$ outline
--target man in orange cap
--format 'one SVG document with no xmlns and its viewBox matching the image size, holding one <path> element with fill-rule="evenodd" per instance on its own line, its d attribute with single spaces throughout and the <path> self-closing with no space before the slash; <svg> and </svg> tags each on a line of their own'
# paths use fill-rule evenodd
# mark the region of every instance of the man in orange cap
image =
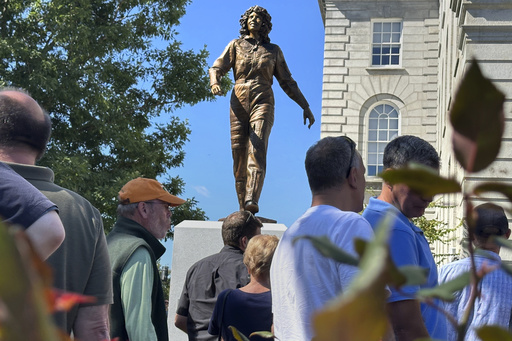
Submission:
<svg viewBox="0 0 512 341">
<path fill-rule="evenodd" d="M 136 178 L 123 186 L 119 193 L 118 219 L 107 238 L 113 276 L 114 303 L 110 310 L 111 338 L 117 338 L 121 341 L 127 340 L 136 341 L 168 340 L 167 321 L 164 298 L 160 277 L 156 262 L 165 251 L 165 247 L 158 240 L 164 238 L 171 225 L 171 207 L 182 205 L 186 201 L 168 193 L 158 181 L 145 178 Z"/>
</svg>

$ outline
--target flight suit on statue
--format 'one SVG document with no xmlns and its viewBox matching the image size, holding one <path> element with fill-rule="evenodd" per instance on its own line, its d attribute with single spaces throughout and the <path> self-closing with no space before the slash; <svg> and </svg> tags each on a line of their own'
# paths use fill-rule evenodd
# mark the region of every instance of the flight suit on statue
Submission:
<svg viewBox="0 0 512 341">
<path fill-rule="evenodd" d="M 298 87 L 287 66 L 282 52 L 278 45 L 267 43 L 261 43 L 248 36 L 231 41 L 222 54 L 209 70 L 211 86 L 220 84 L 220 78 L 233 69 L 235 84 L 231 97 L 230 106 L 231 142 L 236 191 L 241 209 L 249 210 L 254 213 L 259 212 L 258 203 L 265 176 L 268 140 L 274 120 L 274 97 L 272 89 L 273 77 L 275 76 L 284 92 L 303 109 L 309 108 L 309 104 Z"/>
</svg>

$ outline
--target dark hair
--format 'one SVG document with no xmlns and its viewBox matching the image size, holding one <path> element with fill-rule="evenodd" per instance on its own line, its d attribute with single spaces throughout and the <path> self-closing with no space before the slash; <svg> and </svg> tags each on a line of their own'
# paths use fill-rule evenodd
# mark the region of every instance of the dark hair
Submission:
<svg viewBox="0 0 512 341">
<path fill-rule="evenodd" d="M 385 148 L 383 158 L 383 165 L 385 169 L 390 168 L 398 169 L 406 166 L 410 162 L 415 162 L 438 170 L 440 167 L 440 159 L 438 154 L 432 145 L 426 141 L 418 137 L 410 135 L 406 135 L 402 136 L 399 136 L 388 143 Z"/>
<path fill-rule="evenodd" d="M 51 132 L 51 120 L 48 114 L 43 110 L 44 117 L 43 121 L 35 119 L 29 107 L 5 94 L 1 93 L 7 90 L 2 90 L 0 93 L 0 147 L 8 147 L 27 146 L 37 152 L 38 161 L 44 154 Z M 26 94 L 26 92 L 18 90 L 12 90 L 21 92 Z"/>
<path fill-rule="evenodd" d="M 256 235 L 257 228 L 261 228 L 263 226 L 259 219 L 256 218 L 251 212 L 247 211 L 237 211 L 227 216 L 222 225 L 222 236 L 224 245 L 230 245 L 235 247 L 239 247 L 240 239 L 245 236 L 249 239 Z"/>
<path fill-rule="evenodd" d="M 346 180 L 348 171 L 352 167 L 358 167 L 360 160 L 355 154 L 352 158 L 352 164 L 349 165 L 352 153 L 358 154 L 356 150 L 352 148 L 350 140 L 343 136 L 337 137 L 326 137 L 320 140 L 310 147 L 306 153 L 305 166 L 310 188 L 313 193 L 340 185 Z"/>
<path fill-rule="evenodd" d="M 251 7 L 247 10 L 245 12 L 241 17 L 239 21 L 241 26 L 240 33 L 241 38 L 249 34 L 247 27 L 247 22 L 249 17 L 251 13 L 258 13 L 262 18 L 262 24 L 259 32 L 261 39 L 262 43 L 270 43 L 270 39 L 268 36 L 272 28 L 271 17 L 269 13 L 268 13 L 266 9 L 256 5 L 256 6 Z"/>
<path fill-rule="evenodd" d="M 477 216 L 475 229 L 474 233 L 476 237 L 480 237 L 484 240 L 488 239 L 491 235 L 501 236 L 505 235 L 509 229 L 509 224 L 504 209 L 501 207 L 492 203 L 484 203 L 474 208 L 474 212 Z"/>
</svg>

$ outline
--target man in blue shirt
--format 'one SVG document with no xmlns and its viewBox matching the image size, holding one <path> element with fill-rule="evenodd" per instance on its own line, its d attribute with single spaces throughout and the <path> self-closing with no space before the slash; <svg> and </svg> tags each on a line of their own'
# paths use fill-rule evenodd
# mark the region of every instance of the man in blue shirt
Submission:
<svg viewBox="0 0 512 341">
<path fill-rule="evenodd" d="M 468 324 L 466 340 L 477 340 L 475 329 L 484 325 L 497 325 L 507 329 L 511 329 L 512 290 L 512 277 L 500 268 L 501 260 L 499 253 L 501 247 L 490 240 L 490 236 L 498 236 L 508 239 L 511 233 L 506 215 L 502 207 L 489 203 L 476 206 L 474 210 L 477 216 L 473 240 L 474 245 L 482 251 L 474 256 L 477 273 L 484 267 L 488 270 L 495 269 L 485 275 L 479 284 L 480 295 L 475 302 Z M 444 302 L 444 308 L 459 322 L 467 308 L 472 288 L 468 285 L 462 290 L 456 293 L 454 302 Z M 449 281 L 470 270 L 472 260 L 468 257 L 443 266 L 440 270 L 440 275 L 439 279 L 441 283 Z M 448 333 L 447 340 L 457 340 L 457 330 L 450 324 L 447 329 Z"/>
<path fill-rule="evenodd" d="M 430 338 L 444 340 L 446 336 L 446 318 L 434 307 L 419 302 L 414 296 L 419 289 L 433 287 L 438 284 L 437 268 L 427 241 L 422 231 L 412 223 L 411 219 L 422 216 L 433 197 L 425 197 L 413 191 L 405 184 L 391 184 L 383 181 L 381 194 L 371 199 L 363 214 L 374 230 L 378 227 L 380 222 L 388 212 L 392 212 L 396 217 L 392 227 L 389 241 L 391 256 L 397 266 L 411 265 L 418 266 L 428 269 L 427 282 L 420 286 L 409 286 L 399 289 L 391 287 L 391 295 L 388 300 L 388 307 L 390 318 L 397 340 L 414 340 L 418 338 Z M 439 156 L 433 147 L 427 142 L 415 136 L 401 136 L 388 143 L 385 149 L 383 161 L 384 169 L 396 169 L 405 167 L 409 162 L 419 163 L 432 168 L 438 171 L 440 166 Z"/>
</svg>

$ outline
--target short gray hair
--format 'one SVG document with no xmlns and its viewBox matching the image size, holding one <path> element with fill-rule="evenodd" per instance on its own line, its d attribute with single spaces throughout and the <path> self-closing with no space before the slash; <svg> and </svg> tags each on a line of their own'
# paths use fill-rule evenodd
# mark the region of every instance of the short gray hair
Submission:
<svg viewBox="0 0 512 341">
<path fill-rule="evenodd" d="M 125 218 L 130 218 L 134 215 L 136 210 L 139 203 L 137 202 L 138 203 L 123 204 L 119 204 L 117 207 L 117 215 L 120 216 L 127 217 Z"/>
</svg>

